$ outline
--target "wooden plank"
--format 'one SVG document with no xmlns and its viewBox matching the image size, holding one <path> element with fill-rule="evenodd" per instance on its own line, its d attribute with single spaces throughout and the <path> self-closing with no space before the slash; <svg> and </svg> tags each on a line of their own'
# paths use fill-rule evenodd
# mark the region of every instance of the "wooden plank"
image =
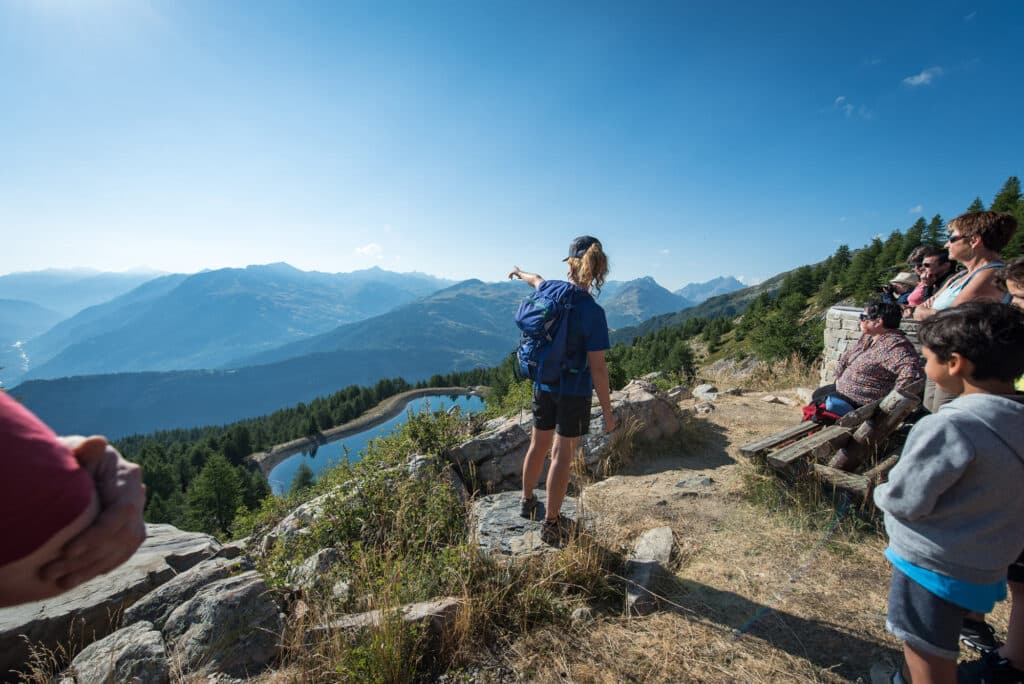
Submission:
<svg viewBox="0 0 1024 684">
<path fill-rule="evenodd" d="M 833 486 L 856 494 L 862 498 L 866 497 L 870 487 L 870 481 L 865 476 L 840 470 L 819 464 L 814 464 L 812 473 L 816 478 Z"/>
<path fill-rule="evenodd" d="M 751 458 L 759 458 L 773 448 L 778 448 L 795 439 L 799 439 L 820 429 L 821 425 L 809 421 L 805 421 L 797 425 L 763 439 L 743 445 L 739 449 L 740 453 Z"/>
<path fill-rule="evenodd" d="M 782 449 L 768 454 L 768 463 L 778 469 L 787 469 L 793 464 L 809 456 L 821 456 L 823 446 L 830 450 L 837 448 L 848 442 L 853 430 L 836 425 L 826 427 L 826 428 Z"/>
<path fill-rule="evenodd" d="M 845 427 L 855 428 L 872 416 L 877 408 L 881 400 L 867 404 L 846 414 L 839 419 L 836 424 Z"/>
<path fill-rule="evenodd" d="M 876 484 L 883 479 L 899 460 L 900 452 L 891 455 L 862 474 L 873 484 Z"/>
</svg>

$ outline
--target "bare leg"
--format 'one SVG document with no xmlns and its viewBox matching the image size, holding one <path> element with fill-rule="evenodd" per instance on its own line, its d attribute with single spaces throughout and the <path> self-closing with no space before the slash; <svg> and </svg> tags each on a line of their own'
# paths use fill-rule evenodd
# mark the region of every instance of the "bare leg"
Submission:
<svg viewBox="0 0 1024 684">
<path fill-rule="evenodd" d="M 531 441 L 523 465 L 523 472 L 522 495 L 525 500 L 534 496 L 534 489 L 538 483 L 546 455 L 551 448 L 555 435 L 554 430 L 540 430 L 534 426 L 531 435 Z"/>
<path fill-rule="evenodd" d="M 910 675 L 909 680 L 911 684 L 956 684 L 957 676 L 957 661 L 917 651 L 905 642 L 903 648 L 905 662 L 904 679 L 908 669 Z"/>
<path fill-rule="evenodd" d="M 1009 619 L 1006 643 L 999 650 L 1000 655 L 1008 660 L 1013 668 L 1024 671 L 1024 583 L 1016 582 L 1008 582 L 1012 602 Z"/>
<path fill-rule="evenodd" d="M 573 459 L 580 437 L 571 438 L 557 435 L 552 454 L 552 463 L 548 473 L 546 486 L 547 492 L 546 519 L 551 520 L 557 519 L 566 493 Z"/>
</svg>

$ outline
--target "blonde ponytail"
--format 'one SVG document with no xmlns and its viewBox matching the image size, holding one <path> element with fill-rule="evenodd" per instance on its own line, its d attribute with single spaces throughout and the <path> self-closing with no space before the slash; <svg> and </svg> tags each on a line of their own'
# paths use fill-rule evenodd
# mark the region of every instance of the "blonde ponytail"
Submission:
<svg viewBox="0 0 1024 684">
<path fill-rule="evenodd" d="M 571 258 L 567 259 L 570 269 L 570 276 L 573 282 L 596 295 L 600 293 L 609 270 L 608 260 L 599 242 L 594 242 L 580 258 Z"/>
</svg>

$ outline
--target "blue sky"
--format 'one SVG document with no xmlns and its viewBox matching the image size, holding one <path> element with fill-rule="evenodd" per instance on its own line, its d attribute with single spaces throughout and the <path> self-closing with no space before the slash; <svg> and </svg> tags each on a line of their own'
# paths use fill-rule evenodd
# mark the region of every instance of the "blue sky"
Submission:
<svg viewBox="0 0 1024 684">
<path fill-rule="evenodd" d="M 567 242 L 581 232 L 600 236 L 611 258 L 613 280 L 650 275 L 671 289 L 726 273 L 754 280 L 828 256 L 841 241 L 855 246 L 935 212 L 952 219 L 979 194 L 987 204 L 1009 175 L 1024 175 L 1020 36 L 1024 27 L 1024 2 L 541 2 L 231 2 L 135 0 L 0 0 L 0 273 L 75 265 L 121 271 L 142 266 L 175 272 L 281 261 L 306 269 L 336 272 L 373 266 L 456 278 L 500 279 L 515 264 L 551 277 L 560 275 Z"/>
</svg>

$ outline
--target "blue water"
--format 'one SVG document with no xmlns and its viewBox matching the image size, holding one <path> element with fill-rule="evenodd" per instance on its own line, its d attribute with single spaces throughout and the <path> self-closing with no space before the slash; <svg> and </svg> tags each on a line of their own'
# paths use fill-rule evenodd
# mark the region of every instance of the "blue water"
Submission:
<svg viewBox="0 0 1024 684">
<path fill-rule="evenodd" d="M 445 395 L 418 398 L 408 402 L 400 414 L 379 425 L 330 443 L 319 446 L 313 455 L 309 453 L 299 453 L 288 458 L 273 468 L 268 478 L 273 493 L 278 496 L 287 493 L 296 472 L 303 461 L 318 475 L 322 471 L 345 460 L 345 449 L 348 449 L 350 461 L 357 461 L 370 440 L 390 433 L 398 426 L 405 422 L 408 412 L 418 413 L 425 410 L 436 411 L 445 411 L 457 404 L 463 413 L 477 413 L 485 408 L 482 398 L 474 396 L 457 396 Z"/>
</svg>

